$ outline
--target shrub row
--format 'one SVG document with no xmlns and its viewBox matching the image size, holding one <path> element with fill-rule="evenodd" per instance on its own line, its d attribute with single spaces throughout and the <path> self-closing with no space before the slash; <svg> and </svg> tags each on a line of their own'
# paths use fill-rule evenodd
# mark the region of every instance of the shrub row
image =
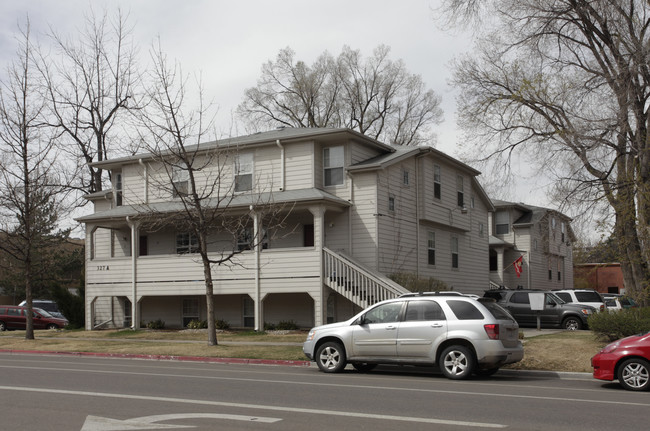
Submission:
<svg viewBox="0 0 650 431">
<path fill-rule="evenodd" d="M 293 321 L 291 320 L 289 321 L 280 321 L 280 322 L 276 324 L 268 323 L 264 322 L 264 330 L 266 331 L 279 330 L 295 330 L 299 329 L 298 325 Z"/>
<path fill-rule="evenodd" d="M 627 309 L 612 313 L 602 312 L 591 315 L 588 320 L 589 327 L 598 337 L 608 341 L 614 341 L 621 338 L 645 332 L 650 331 L 650 306 L 643 308 L 637 308 Z"/>
<path fill-rule="evenodd" d="M 204 329 L 208 327 L 207 320 L 193 320 L 188 323 L 187 328 L 190 329 Z M 215 328 L 221 330 L 226 330 L 230 328 L 229 323 L 224 320 L 219 319 L 215 320 Z"/>
</svg>

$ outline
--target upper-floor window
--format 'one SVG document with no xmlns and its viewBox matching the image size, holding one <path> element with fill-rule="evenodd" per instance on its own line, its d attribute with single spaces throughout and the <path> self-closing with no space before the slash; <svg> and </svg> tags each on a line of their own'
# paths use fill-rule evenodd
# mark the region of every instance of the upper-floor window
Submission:
<svg viewBox="0 0 650 431">
<path fill-rule="evenodd" d="M 234 176 L 235 184 L 234 188 L 236 192 L 248 191 L 252 190 L 253 176 L 253 154 L 238 154 L 235 159 L 235 174 Z"/>
<path fill-rule="evenodd" d="M 495 215 L 495 224 L 496 234 L 509 234 L 509 213 L 506 211 L 497 211 Z"/>
<path fill-rule="evenodd" d="M 178 254 L 197 253 L 199 249 L 198 241 L 198 237 L 194 233 L 186 232 L 176 233 L 176 253 Z"/>
<path fill-rule="evenodd" d="M 564 222 L 562 222 L 561 225 L 561 241 L 564 242 L 565 242 L 565 234 L 566 226 Z"/>
<path fill-rule="evenodd" d="M 451 250 L 452 264 L 452 268 L 459 268 L 459 254 L 458 241 L 458 237 L 452 237 L 451 240 Z"/>
<path fill-rule="evenodd" d="M 116 172 L 115 175 L 115 184 L 114 188 L 115 196 L 115 205 L 118 206 L 122 206 L 123 204 L 123 192 L 122 177 L 122 173 L 120 172 Z"/>
<path fill-rule="evenodd" d="M 479 222 L 478 225 L 478 233 L 479 237 L 483 237 L 484 235 L 484 224 L 481 222 Z"/>
<path fill-rule="evenodd" d="M 406 169 L 404 169 L 402 174 L 403 180 L 403 185 L 408 186 L 410 182 L 409 173 L 410 172 Z"/>
<path fill-rule="evenodd" d="M 439 165 L 434 165 L 434 198 L 437 199 L 441 199 L 441 169 Z"/>
<path fill-rule="evenodd" d="M 463 176 L 459 175 L 457 177 L 457 206 L 459 207 L 463 207 L 465 206 L 464 201 L 464 180 Z"/>
<path fill-rule="evenodd" d="M 248 227 L 240 229 L 237 235 L 237 248 L 239 251 L 252 250 L 255 246 L 255 238 L 254 231 L 252 227 Z M 262 249 L 268 249 L 268 234 L 264 228 L 262 231 Z"/>
<path fill-rule="evenodd" d="M 428 264 L 431 265 L 435 265 L 435 247 L 436 249 L 435 240 L 435 232 L 428 231 L 428 236 Z"/>
<path fill-rule="evenodd" d="M 175 198 L 185 196 L 187 196 L 189 192 L 189 171 L 184 168 L 176 166 L 172 168 L 172 196 Z"/>
<path fill-rule="evenodd" d="M 324 176 L 324 186 L 341 185 L 344 181 L 343 171 L 344 163 L 344 146 L 338 146 L 336 147 L 324 148 L 323 156 Z"/>
<path fill-rule="evenodd" d="M 395 200 L 394 196 L 389 196 L 388 201 L 388 210 L 391 211 L 395 211 Z"/>
</svg>

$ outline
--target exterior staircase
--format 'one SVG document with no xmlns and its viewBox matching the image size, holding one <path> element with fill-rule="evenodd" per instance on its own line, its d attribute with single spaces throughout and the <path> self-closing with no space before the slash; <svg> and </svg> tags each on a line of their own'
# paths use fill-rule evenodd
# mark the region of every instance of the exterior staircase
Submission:
<svg viewBox="0 0 650 431">
<path fill-rule="evenodd" d="M 383 275 L 365 268 L 348 257 L 324 247 L 323 254 L 324 283 L 332 289 L 360 307 L 365 308 L 380 301 L 397 297 L 410 291 Z"/>
</svg>

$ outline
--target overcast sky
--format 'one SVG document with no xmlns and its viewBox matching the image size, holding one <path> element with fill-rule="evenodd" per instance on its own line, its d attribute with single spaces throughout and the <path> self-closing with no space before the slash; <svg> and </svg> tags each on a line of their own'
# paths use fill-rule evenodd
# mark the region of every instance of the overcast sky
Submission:
<svg viewBox="0 0 650 431">
<path fill-rule="evenodd" d="M 440 30 L 435 20 L 440 0 L 331 0 L 324 2 L 297 0 L 251 1 L 247 0 L 108 0 L 92 2 L 94 9 L 101 11 L 104 7 L 111 13 L 120 8 L 129 15 L 129 23 L 134 25 L 134 37 L 139 47 L 142 65 L 147 64 L 152 43 L 158 36 L 169 59 L 175 59 L 181 64 L 185 73 L 201 72 L 207 98 L 214 100 L 219 109 L 217 120 L 222 133 L 230 133 L 232 112 L 242 100 L 245 89 L 256 85 L 263 63 L 275 58 L 281 49 L 291 47 L 296 53 L 296 58 L 310 64 L 326 50 L 336 57 L 344 45 L 360 50 L 365 57 L 371 55 L 374 48 L 381 44 L 391 46 L 391 59 L 402 59 L 410 72 L 421 75 L 426 85 L 443 98 L 444 122 L 435 129 L 438 136 L 437 148 L 453 156 L 457 156 L 456 147 L 461 135 L 456 127 L 454 91 L 447 83 L 451 77 L 450 62 L 454 57 L 471 49 L 470 37 Z M 0 0 L 0 66 L 3 70 L 15 54 L 17 46 L 15 35 L 19 23 L 23 24 L 28 13 L 31 22 L 32 36 L 47 45 L 45 34 L 50 26 L 59 33 L 73 35 L 83 24 L 84 14 L 89 14 L 91 2 L 87 0 Z M 534 179 L 520 179 L 513 195 L 497 197 L 525 202 L 540 191 Z M 535 204 L 545 205 L 538 199 Z"/>
</svg>

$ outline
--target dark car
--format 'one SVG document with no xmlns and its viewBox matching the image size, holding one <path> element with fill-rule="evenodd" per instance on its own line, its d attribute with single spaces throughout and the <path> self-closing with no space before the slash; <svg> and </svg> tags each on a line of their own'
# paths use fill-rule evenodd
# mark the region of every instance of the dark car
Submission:
<svg viewBox="0 0 650 431">
<path fill-rule="evenodd" d="M 27 307 L 0 305 L 0 331 L 11 329 L 26 329 L 26 325 Z M 33 329 L 57 329 L 65 327 L 69 322 L 65 319 L 57 318 L 51 315 L 47 312 L 38 308 L 33 308 Z"/>
<path fill-rule="evenodd" d="M 627 390 L 638 391 L 650 390 L 650 332 L 624 338 L 610 344 L 605 347 L 591 359 L 591 364 L 593 368 L 593 377 L 597 379 L 611 381 L 617 379 L 622 386 Z"/>
<path fill-rule="evenodd" d="M 530 289 L 495 289 L 484 292 L 484 296 L 495 299 L 502 306 L 507 309 L 521 327 L 537 327 L 537 319 L 539 315 L 541 327 L 549 328 L 563 328 L 569 330 L 587 329 L 587 317 L 596 312 L 596 308 L 580 304 L 567 303 L 550 291 Z M 540 293 L 544 293 L 544 309 L 540 311 L 531 310 L 530 293 Z"/>
<path fill-rule="evenodd" d="M 32 304 L 33 308 L 38 308 L 47 312 L 51 315 L 57 318 L 66 319 L 64 315 L 60 312 L 56 302 L 51 300 L 39 299 L 33 299 Z M 17 305 L 25 307 L 27 304 L 25 300 Z"/>
</svg>

